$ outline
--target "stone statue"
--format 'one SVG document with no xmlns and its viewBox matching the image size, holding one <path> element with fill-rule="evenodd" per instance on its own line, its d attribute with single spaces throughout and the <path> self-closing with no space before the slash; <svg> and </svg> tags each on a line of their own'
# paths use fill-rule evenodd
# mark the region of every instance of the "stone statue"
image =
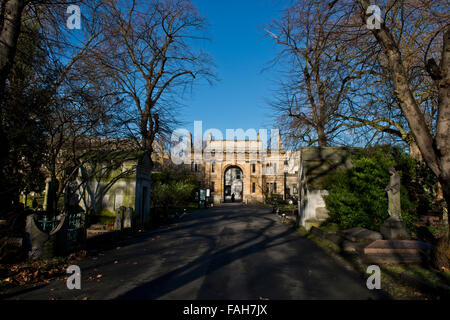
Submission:
<svg viewBox="0 0 450 320">
<path fill-rule="evenodd" d="M 400 188 L 400 176 L 393 167 L 389 167 L 390 180 L 389 185 L 384 189 L 388 194 L 389 203 L 388 204 L 388 208 L 389 218 L 380 227 L 380 231 L 384 239 L 389 240 L 402 240 L 409 239 L 409 234 L 405 224 L 402 220 L 401 215 Z"/>
<path fill-rule="evenodd" d="M 388 193 L 389 204 L 388 202 L 388 212 L 391 217 L 394 217 L 401 221 L 401 212 L 400 189 L 400 176 L 393 167 L 389 167 L 390 180 L 389 185 L 384 190 Z"/>
</svg>

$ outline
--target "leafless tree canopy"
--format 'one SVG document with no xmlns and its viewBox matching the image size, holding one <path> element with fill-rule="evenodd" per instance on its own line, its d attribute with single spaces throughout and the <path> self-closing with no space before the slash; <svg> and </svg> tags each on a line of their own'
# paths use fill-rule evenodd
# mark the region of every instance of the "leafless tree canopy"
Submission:
<svg viewBox="0 0 450 320">
<path fill-rule="evenodd" d="M 95 60 L 99 71 L 114 84 L 115 90 L 129 107 L 125 107 L 122 111 L 133 119 L 128 128 L 131 134 L 137 136 L 140 148 L 149 154 L 153 152 L 153 143 L 156 137 L 171 133 L 172 125 L 176 122 L 175 115 L 183 93 L 199 78 L 212 79 L 212 60 L 206 52 L 196 49 L 195 44 L 201 37 L 207 25 L 205 19 L 201 17 L 190 1 L 178 0 L 176 1 L 108 1 L 103 19 L 107 25 L 104 29 L 105 42 L 95 53 Z"/>
<path fill-rule="evenodd" d="M 280 48 L 280 54 L 273 62 L 284 66 L 284 76 L 280 82 L 277 99 L 273 102 L 274 110 L 283 126 L 289 128 L 285 133 L 290 137 L 289 141 L 325 146 L 331 143 L 337 143 L 343 132 L 349 131 L 338 114 L 348 108 L 348 102 L 362 73 L 360 69 L 354 67 L 359 56 L 352 55 L 351 48 L 345 46 L 345 39 L 342 35 L 342 28 L 352 23 L 353 15 L 348 11 L 346 6 L 337 5 L 331 6 L 325 1 L 298 1 L 285 11 L 282 17 L 274 22 L 265 29 L 266 33 L 277 42 Z"/>
<path fill-rule="evenodd" d="M 213 66 L 212 60 L 206 52 L 196 49 L 196 43 L 201 40 L 207 26 L 205 19 L 200 16 L 190 0 L 119 1 L 107 0 L 53 1 L 31 1 L 9 0 L 1 2 L 0 29 L 0 83 L 2 92 L 14 76 L 11 72 L 18 50 L 30 50 L 16 45 L 19 39 L 29 34 L 30 39 L 36 35 L 33 49 L 43 54 L 37 69 L 32 71 L 35 82 L 42 84 L 45 90 L 40 118 L 36 118 L 45 135 L 46 143 L 43 161 L 49 176 L 58 184 L 57 191 L 62 195 L 78 170 L 87 161 L 92 161 L 100 154 L 94 150 L 104 150 L 106 155 L 119 147 L 131 151 L 144 151 L 149 157 L 152 153 L 154 139 L 163 140 L 177 121 L 177 112 L 182 104 L 182 96 L 199 79 L 213 80 L 214 76 L 211 70 Z M 78 30 L 69 30 L 66 25 L 68 16 L 67 9 L 72 3 L 82 8 L 82 28 Z M 20 57 L 27 65 L 27 52 L 20 52 Z"/>
<path fill-rule="evenodd" d="M 371 142 L 377 136 L 390 136 L 408 144 L 412 155 L 418 159 L 423 159 L 442 184 L 447 205 L 450 200 L 450 109 L 449 101 L 450 49 L 449 11 L 450 5 L 447 1 L 413 0 L 391 0 L 377 1 L 376 5 L 380 7 L 383 20 L 377 28 L 367 29 L 368 20 L 374 13 L 369 10 L 370 0 L 314 1 L 298 0 L 290 7 L 282 18 L 265 30 L 282 48 L 281 57 L 288 57 L 288 75 L 283 81 L 281 87 L 283 96 L 275 104 L 279 120 L 286 125 L 291 136 L 323 146 L 336 138 L 335 134 L 340 127 L 352 128 L 357 135 L 369 134 L 367 141 Z"/>
</svg>

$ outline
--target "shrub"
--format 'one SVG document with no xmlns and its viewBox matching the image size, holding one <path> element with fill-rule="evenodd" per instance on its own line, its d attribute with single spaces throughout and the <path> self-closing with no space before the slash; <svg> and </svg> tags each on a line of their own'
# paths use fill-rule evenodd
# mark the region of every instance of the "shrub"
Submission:
<svg viewBox="0 0 450 320">
<path fill-rule="evenodd" d="M 192 197 L 192 193 L 196 186 L 188 181 L 184 180 L 178 181 L 173 180 L 165 183 L 159 181 L 153 184 L 152 189 L 152 199 L 154 206 L 159 206 L 163 207 L 176 206 L 174 207 L 187 203 Z"/>
<path fill-rule="evenodd" d="M 277 194 L 272 194 L 266 198 L 266 203 L 273 206 L 280 206 L 286 203 L 284 201 L 282 196 Z"/>
<path fill-rule="evenodd" d="M 416 203 L 411 201 L 413 190 L 408 190 L 416 179 L 416 168 L 415 161 L 405 154 L 396 149 L 388 147 L 378 147 L 361 151 L 352 157 L 353 167 L 349 169 L 343 169 L 329 175 L 326 182 L 329 195 L 325 197 L 326 204 L 330 214 L 328 222 L 337 224 L 341 228 L 362 227 L 378 231 L 380 226 L 389 216 L 387 194 L 384 190 L 389 182 L 388 168 L 394 166 L 402 178 L 401 195 L 402 217 L 409 228 L 413 229 L 417 218 Z"/>
</svg>

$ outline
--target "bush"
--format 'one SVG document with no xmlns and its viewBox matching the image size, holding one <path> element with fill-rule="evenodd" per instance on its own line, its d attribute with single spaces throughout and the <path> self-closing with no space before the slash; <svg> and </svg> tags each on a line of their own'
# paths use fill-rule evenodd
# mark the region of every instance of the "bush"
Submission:
<svg viewBox="0 0 450 320">
<path fill-rule="evenodd" d="M 163 183 L 159 182 L 155 183 L 152 188 L 152 199 L 155 206 L 169 207 L 170 206 L 179 206 L 188 202 L 191 200 L 193 191 L 196 187 L 196 185 L 192 184 L 188 181 L 183 180 L 181 181 L 171 181 L 167 183 Z"/>
<path fill-rule="evenodd" d="M 417 167 L 415 161 L 398 149 L 387 147 L 376 147 L 378 148 L 367 149 L 360 152 L 352 157 L 353 168 L 341 170 L 329 175 L 326 182 L 329 195 L 325 197 L 327 207 L 330 212 L 328 222 L 337 224 L 341 228 L 362 227 L 378 231 L 380 226 L 388 217 L 388 203 L 387 194 L 384 190 L 389 182 L 388 167 L 394 166 L 401 177 L 401 195 L 402 217 L 409 229 L 414 229 L 418 216 L 416 209 L 418 200 L 416 195 L 417 189 L 424 188 L 416 185 L 417 177 Z"/>
<path fill-rule="evenodd" d="M 280 206 L 285 204 L 285 201 L 284 201 L 282 196 L 277 194 L 272 194 L 266 198 L 266 204 L 268 204 L 274 206 Z"/>
<path fill-rule="evenodd" d="M 194 200 L 194 192 L 197 188 L 198 182 L 195 176 L 186 171 L 174 172 L 166 171 L 168 172 L 158 172 L 152 173 L 152 187 L 151 192 L 152 202 L 152 206 L 157 207 L 163 207 L 167 209 L 170 207 L 176 207 L 184 205 Z"/>
</svg>

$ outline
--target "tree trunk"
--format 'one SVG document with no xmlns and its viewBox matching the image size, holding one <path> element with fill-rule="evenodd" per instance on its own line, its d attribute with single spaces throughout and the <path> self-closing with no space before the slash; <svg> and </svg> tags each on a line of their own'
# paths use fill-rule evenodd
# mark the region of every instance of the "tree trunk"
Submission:
<svg viewBox="0 0 450 320">
<path fill-rule="evenodd" d="M 444 208 L 443 219 L 447 216 L 446 238 L 448 243 L 450 242 L 450 223 L 448 213 L 448 208 L 450 204 L 450 30 L 447 30 L 443 38 L 443 46 L 440 70 L 440 75 L 442 79 L 438 81 L 439 89 L 439 101 L 438 118 L 436 134 L 436 142 L 437 148 L 441 156 L 440 161 L 441 176 L 439 180 L 440 180 L 445 201 L 446 201 L 446 207 Z"/>
<path fill-rule="evenodd" d="M 420 150 L 415 142 L 416 141 L 411 141 L 409 144 L 410 157 L 417 161 L 422 162 L 423 162 L 423 158 L 421 153 Z"/>
<path fill-rule="evenodd" d="M 12 67 L 16 51 L 17 43 L 21 27 L 21 20 L 22 14 L 25 4 L 25 0 L 6 0 L 3 4 L 5 10 L 1 13 L 4 15 L 1 19 L 2 23 L 0 34 L 0 96 L 3 97 L 6 80 Z"/>
<path fill-rule="evenodd" d="M 25 5 L 25 0 L 7 0 L 2 2 L 2 10 L 0 20 L 1 25 L 0 26 L 0 187 L 0 215 L 5 212 L 9 211 L 11 207 L 11 195 L 9 191 L 5 189 L 7 185 L 3 171 L 3 169 L 6 163 L 9 150 L 8 141 L 4 127 L 3 120 L 3 102 L 5 90 L 6 80 L 11 70 L 15 56 L 17 43 L 20 32 L 22 12 Z"/>
<path fill-rule="evenodd" d="M 427 70 L 438 85 L 439 93 L 438 113 L 437 118 L 436 137 L 434 138 L 416 101 L 413 95 L 410 85 L 407 72 L 403 63 L 401 53 L 396 43 L 390 30 L 382 23 L 379 29 L 374 29 L 371 31 L 382 48 L 388 60 L 389 68 L 391 72 L 395 95 L 399 102 L 403 114 L 407 121 L 415 141 L 428 167 L 431 169 L 442 185 L 444 196 L 448 207 L 450 200 L 450 85 L 450 30 L 446 31 L 443 38 L 443 44 L 440 68 L 436 73 L 440 74 L 432 74 Z M 356 0 L 360 7 L 363 21 L 368 18 L 367 9 L 370 4 L 369 0 Z"/>
<path fill-rule="evenodd" d="M 450 245 L 450 236 L 449 238 L 450 232 L 450 218 L 448 214 L 448 209 L 450 201 L 450 183 L 446 183 L 448 184 L 446 185 L 442 184 L 442 189 L 444 197 L 445 202 L 443 210 L 442 221 L 443 231 L 445 232 L 444 236 L 447 240 L 447 241 Z"/>
<path fill-rule="evenodd" d="M 327 138 L 326 136 L 324 127 L 322 125 L 318 125 L 317 128 L 318 142 L 318 146 L 321 147 L 326 147 L 327 145 Z"/>
<path fill-rule="evenodd" d="M 382 23 L 380 29 L 374 29 L 371 31 L 382 48 L 388 60 L 388 66 L 391 72 L 395 95 L 398 100 L 403 114 L 407 121 L 415 141 L 424 159 L 427 164 L 437 177 L 441 177 L 441 171 L 439 155 L 436 151 L 436 144 L 429 129 L 426 121 L 424 115 L 419 108 L 411 90 L 408 76 L 404 66 L 400 51 L 389 29 Z M 357 0 L 361 10 L 361 15 L 364 22 L 371 15 L 366 13 L 370 4 L 369 0 Z M 444 109 L 441 104 L 438 109 Z"/>
</svg>

